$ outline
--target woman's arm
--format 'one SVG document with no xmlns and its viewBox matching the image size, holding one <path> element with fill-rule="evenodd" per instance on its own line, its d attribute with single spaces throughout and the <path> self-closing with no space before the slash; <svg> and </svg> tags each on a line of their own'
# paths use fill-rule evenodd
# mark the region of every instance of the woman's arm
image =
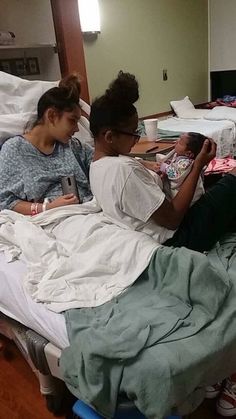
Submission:
<svg viewBox="0 0 236 419">
<path fill-rule="evenodd" d="M 155 222 L 159 225 L 165 227 L 169 229 L 174 230 L 179 226 L 185 214 L 190 206 L 197 184 L 201 171 L 205 165 L 209 163 L 215 156 L 216 150 L 216 144 L 210 139 L 205 141 L 201 151 L 195 160 L 191 171 L 181 186 L 178 193 L 170 203 L 166 198 L 162 205 L 153 213 L 152 217 Z"/>
<path fill-rule="evenodd" d="M 25 215 L 35 215 L 42 212 L 42 211 L 52 209 L 57 207 L 69 205 L 79 203 L 79 201 L 75 195 L 71 194 L 66 194 L 68 195 L 61 196 L 57 198 L 51 202 L 45 204 L 39 203 L 33 203 L 25 201 L 19 201 L 12 209 L 12 210 L 22 214 Z"/>
</svg>

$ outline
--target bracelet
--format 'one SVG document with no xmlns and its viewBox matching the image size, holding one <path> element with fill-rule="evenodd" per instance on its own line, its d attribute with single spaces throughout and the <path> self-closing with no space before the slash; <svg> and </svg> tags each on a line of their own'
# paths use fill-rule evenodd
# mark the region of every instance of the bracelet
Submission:
<svg viewBox="0 0 236 419">
<path fill-rule="evenodd" d="M 39 205 L 41 204 L 37 203 L 32 203 L 30 208 L 31 214 L 31 216 L 37 215 L 39 212 Z"/>
<path fill-rule="evenodd" d="M 33 216 L 37 214 L 36 209 L 36 204 L 34 203 L 32 203 L 30 208 L 31 214 L 31 216 Z"/>
<path fill-rule="evenodd" d="M 38 201 L 37 203 L 33 202 L 32 203 L 30 207 L 30 211 L 32 216 L 38 214 L 38 209 L 39 205 Z"/>
<path fill-rule="evenodd" d="M 45 198 L 42 205 L 42 212 L 45 212 L 47 209 L 47 204 L 49 203 L 49 199 L 47 198 Z"/>
<path fill-rule="evenodd" d="M 35 213 L 38 214 L 38 209 L 39 203 L 36 203 L 35 206 Z"/>
</svg>

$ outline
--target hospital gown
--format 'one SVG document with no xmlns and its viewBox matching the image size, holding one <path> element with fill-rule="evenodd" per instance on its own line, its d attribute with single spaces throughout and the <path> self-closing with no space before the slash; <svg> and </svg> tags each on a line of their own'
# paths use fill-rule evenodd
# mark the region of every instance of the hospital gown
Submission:
<svg viewBox="0 0 236 419">
<path fill-rule="evenodd" d="M 86 144 L 82 144 L 78 139 L 72 139 L 67 146 L 57 141 L 53 151 L 49 156 L 41 152 L 22 136 L 16 136 L 4 142 L 0 154 L 0 209 L 11 209 L 20 201 L 28 201 L 43 202 L 44 198 L 48 198 L 52 200 L 62 195 L 61 178 L 64 176 L 74 175 L 76 179 L 81 203 L 92 199 L 92 195 L 89 184 L 89 168 L 93 155 L 93 148 Z"/>
</svg>

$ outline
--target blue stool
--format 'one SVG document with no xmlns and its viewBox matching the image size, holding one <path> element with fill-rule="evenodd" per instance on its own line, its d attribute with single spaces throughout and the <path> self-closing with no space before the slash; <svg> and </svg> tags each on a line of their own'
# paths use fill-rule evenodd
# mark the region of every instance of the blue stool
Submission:
<svg viewBox="0 0 236 419">
<path fill-rule="evenodd" d="M 114 418 L 115 419 L 145 419 L 144 415 L 140 413 L 136 407 L 130 402 L 126 402 L 119 404 L 116 414 Z M 83 402 L 79 400 L 77 400 L 72 409 L 74 414 L 78 417 L 82 419 L 104 419 L 104 418 Z M 180 416 L 173 415 L 166 417 L 166 419 L 179 419 L 183 418 Z"/>
</svg>

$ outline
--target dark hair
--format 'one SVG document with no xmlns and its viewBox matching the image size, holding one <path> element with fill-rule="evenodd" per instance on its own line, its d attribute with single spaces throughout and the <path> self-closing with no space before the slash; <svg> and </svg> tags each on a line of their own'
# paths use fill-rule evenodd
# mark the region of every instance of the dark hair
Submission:
<svg viewBox="0 0 236 419">
<path fill-rule="evenodd" d="M 193 132 L 189 132 L 187 133 L 188 137 L 188 141 L 187 148 L 193 153 L 194 157 L 194 158 L 198 155 L 202 148 L 204 141 L 208 138 L 204 135 L 199 133 Z"/>
<path fill-rule="evenodd" d="M 91 106 L 90 119 L 90 129 L 94 137 L 97 136 L 102 128 L 119 128 L 127 123 L 130 117 L 138 112 L 133 104 L 139 99 L 139 87 L 134 75 L 120 71 L 116 79 L 111 83 L 103 96 L 95 99 Z"/>
<path fill-rule="evenodd" d="M 38 125 L 42 119 L 46 110 L 51 107 L 55 109 L 60 112 L 67 111 L 71 111 L 77 106 L 79 106 L 80 95 L 81 91 L 80 79 L 77 73 L 72 74 L 67 76 L 60 81 L 58 87 L 54 87 L 45 92 L 40 98 L 38 102 L 37 109 L 37 118 L 34 124 L 34 126 Z"/>
</svg>

